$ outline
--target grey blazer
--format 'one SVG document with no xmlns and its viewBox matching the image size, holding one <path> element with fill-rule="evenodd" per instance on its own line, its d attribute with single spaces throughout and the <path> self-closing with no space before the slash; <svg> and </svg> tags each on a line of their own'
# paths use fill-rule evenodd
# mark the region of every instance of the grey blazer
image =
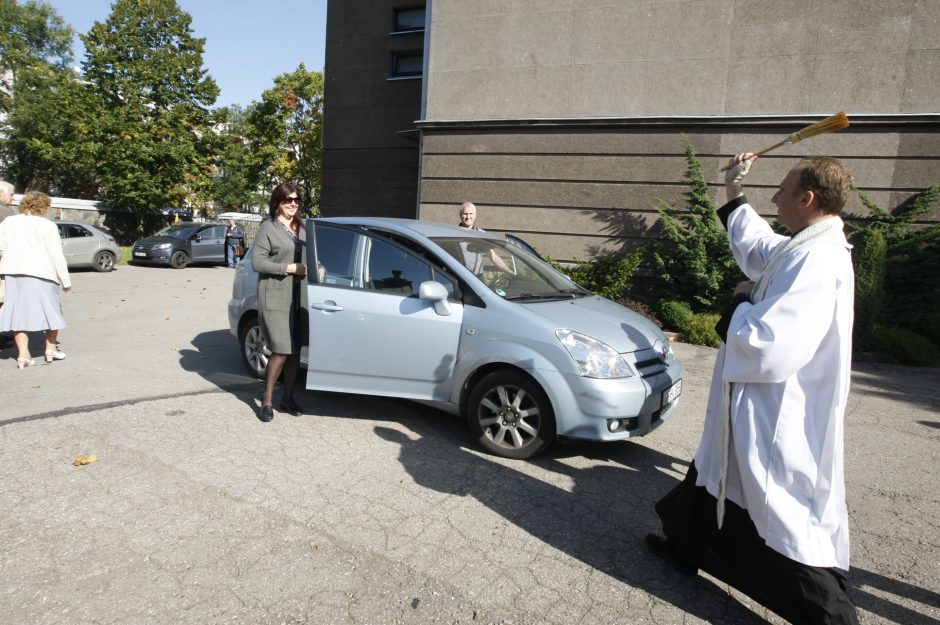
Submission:
<svg viewBox="0 0 940 625">
<path fill-rule="evenodd" d="M 258 300 L 260 324 L 270 349 L 276 353 L 293 353 L 299 350 L 300 337 L 295 330 L 296 309 L 306 309 L 306 277 L 301 281 L 300 300 L 293 299 L 294 275 L 286 273 L 287 266 L 294 263 L 295 241 L 280 224 L 268 219 L 262 223 L 254 240 L 252 256 L 252 268 L 259 274 L 258 287 Z M 306 250 L 304 246 L 301 263 L 306 265 Z M 301 240 L 305 241 L 305 231 L 302 227 L 299 234 Z M 300 319 L 305 320 L 306 316 L 302 315 Z"/>
</svg>

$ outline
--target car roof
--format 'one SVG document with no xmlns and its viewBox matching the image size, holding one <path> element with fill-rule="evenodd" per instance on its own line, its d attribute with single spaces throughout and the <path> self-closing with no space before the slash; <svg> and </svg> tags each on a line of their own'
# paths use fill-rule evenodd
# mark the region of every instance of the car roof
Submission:
<svg viewBox="0 0 940 625">
<path fill-rule="evenodd" d="M 395 218 L 367 217 L 336 217 L 334 218 L 318 218 L 314 221 L 321 222 L 364 227 L 368 229 L 379 229 L 406 234 L 417 233 L 428 238 L 465 237 L 473 237 L 497 239 L 502 238 L 484 231 L 464 228 L 454 224 L 445 224 L 431 221 Z"/>
</svg>

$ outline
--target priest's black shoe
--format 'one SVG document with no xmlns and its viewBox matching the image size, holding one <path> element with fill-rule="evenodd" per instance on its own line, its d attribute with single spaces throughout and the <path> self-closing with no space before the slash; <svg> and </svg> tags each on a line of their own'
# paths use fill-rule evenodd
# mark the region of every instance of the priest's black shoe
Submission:
<svg viewBox="0 0 940 625">
<path fill-rule="evenodd" d="M 269 422 L 273 419 L 274 415 L 273 406 L 269 404 L 267 405 L 262 405 L 259 411 L 258 416 L 259 420 L 263 422 Z"/>
<path fill-rule="evenodd" d="M 300 416 L 302 412 L 301 408 L 292 400 L 294 399 L 288 397 L 283 399 L 280 403 L 278 409 L 279 411 L 286 412 L 294 416 Z"/>
<path fill-rule="evenodd" d="M 645 539 L 646 546 L 655 555 L 669 562 L 681 574 L 687 576 L 695 576 L 698 570 L 697 567 L 684 560 L 667 538 L 653 534 L 648 534 Z"/>
</svg>

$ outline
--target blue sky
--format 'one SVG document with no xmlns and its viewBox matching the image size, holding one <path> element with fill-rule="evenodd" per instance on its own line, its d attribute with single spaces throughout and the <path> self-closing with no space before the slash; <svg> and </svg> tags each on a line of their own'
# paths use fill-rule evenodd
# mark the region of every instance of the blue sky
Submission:
<svg viewBox="0 0 940 625">
<path fill-rule="evenodd" d="M 193 35 L 206 39 L 204 51 L 204 65 L 222 90 L 215 106 L 236 104 L 246 105 L 259 99 L 262 92 L 271 87 L 276 75 L 293 71 L 302 61 L 308 70 L 323 71 L 325 42 L 326 0 L 176 0 L 181 9 L 191 15 Z M 76 66 L 84 59 L 84 49 L 77 35 L 86 33 L 95 22 L 104 22 L 110 14 L 112 0 L 45 0 L 76 31 L 75 50 Z"/>
</svg>

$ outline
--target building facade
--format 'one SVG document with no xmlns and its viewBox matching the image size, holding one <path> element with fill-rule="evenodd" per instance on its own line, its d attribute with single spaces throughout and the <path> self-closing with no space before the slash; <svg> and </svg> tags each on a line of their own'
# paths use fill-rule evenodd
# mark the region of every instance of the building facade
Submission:
<svg viewBox="0 0 940 625">
<path fill-rule="evenodd" d="M 720 165 L 733 153 L 762 148 L 837 111 L 847 112 L 851 128 L 789 146 L 763 157 L 749 178 L 749 196 L 768 218 L 776 212 L 769 200 L 783 175 L 802 155 L 823 154 L 843 159 L 854 174 L 857 186 L 878 205 L 891 210 L 940 179 L 940 3 L 918 0 L 847 0 L 778 2 L 773 0 L 535 0 L 433 0 L 422 4 L 391 0 L 333 0 L 328 4 L 323 208 L 325 214 L 380 214 L 454 223 L 459 203 L 469 200 L 478 205 L 480 225 L 490 231 L 515 233 L 559 260 L 584 259 L 601 250 L 631 249 L 658 235 L 658 201 L 683 202 L 686 142 L 692 143 L 720 199 Z M 414 21 L 423 12 L 424 28 L 401 29 L 402 15 Z M 855 197 L 846 212 L 863 217 L 868 211 Z"/>
</svg>

